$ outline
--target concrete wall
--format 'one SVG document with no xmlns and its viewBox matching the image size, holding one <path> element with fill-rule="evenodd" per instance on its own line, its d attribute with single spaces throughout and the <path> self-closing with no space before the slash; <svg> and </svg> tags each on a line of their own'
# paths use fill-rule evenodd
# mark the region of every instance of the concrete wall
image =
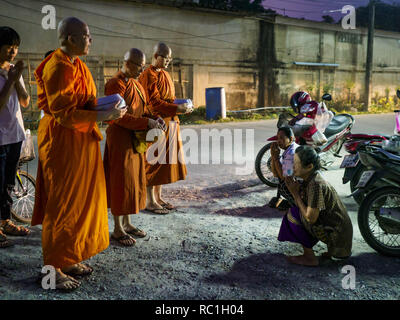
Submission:
<svg viewBox="0 0 400 320">
<path fill-rule="evenodd" d="M 286 102 L 291 93 L 299 89 L 305 90 L 313 88 L 313 93 L 315 97 L 322 94 L 324 89 L 331 89 L 336 99 L 349 100 L 362 100 L 364 81 L 367 44 L 367 30 L 361 28 L 354 30 L 343 30 L 340 25 L 333 25 L 281 17 L 277 17 L 275 21 L 276 52 L 278 60 L 281 64 L 276 69 L 278 73 L 278 81 L 282 102 Z M 389 96 L 395 96 L 395 90 L 399 86 L 400 74 L 400 34 L 398 33 L 375 30 L 374 46 L 372 88 L 372 97 L 385 97 L 389 91 Z M 338 64 L 338 67 L 315 67 L 297 66 L 293 64 L 294 61 Z"/>
<path fill-rule="evenodd" d="M 367 29 L 343 30 L 340 25 L 333 25 L 278 16 L 267 21 L 235 14 L 203 10 L 183 9 L 153 4 L 145 4 L 138 1 L 104 0 L 48 0 L 44 1 L 24 0 L 0 0 L 0 25 L 9 25 L 20 33 L 22 40 L 19 57 L 29 61 L 29 68 L 24 75 L 30 86 L 35 102 L 35 86 L 33 71 L 41 60 L 45 52 L 58 46 L 56 30 L 43 30 L 41 21 L 45 15 L 41 12 L 43 5 L 50 4 L 56 8 L 57 24 L 63 17 L 76 16 L 88 23 L 93 39 L 93 43 L 90 54 L 85 59 L 95 79 L 99 94 L 103 95 L 104 82 L 117 71 L 122 62 L 122 56 L 131 47 L 141 48 L 146 54 L 148 63 L 151 59 L 153 47 L 158 41 L 164 41 L 172 47 L 174 60 L 169 70 L 173 78 L 178 98 L 192 98 L 196 106 L 205 105 L 205 90 L 209 87 L 225 87 L 228 110 L 268 105 L 285 105 L 293 91 L 300 90 L 311 90 L 315 98 L 328 89 L 333 93 L 335 99 L 360 99 L 363 92 L 367 39 Z M 375 36 L 372 96 L 394 95 L 400 79 L 400 34 L 376 30 Z M 304 62 L 337 63 L 339 67 L 307 67 L 293 65 L 294 61 Z"/>
<path fill-rule="evenodd" d="M 41 25 L 42 19 L 45 15 L 40 12 L 45 4 L 55 5 L 58 23 L 63 17 L 76 16 L 88 23 L 93 38 L 93 42 L 90 53 L 86 60 L 98 85 L 99 93 L 103 93 L 104 80 L 113 73 L 125 52 L 132 47 L 140 48 L 147 54 L 147 63 L 150 63 L 154 46 L 160 41 L 166 42 L 173 50 L 173 66 L 169 68 L 174 80 L 178 97 L 193 98 L 196 106 L 205 105 L 205 87 L 224 86 L 226 90 L 228 107 L 232 109 L 237 108 L 254 107 L 257 94 L 254 77 L 256 70 L 256 60 L 258 36 L 258 21 L 237 15 L 218 14 L 204 11 L 196 11 L 127 1 L 99 0 L 72 1 L 50 0 L 44 2 L 28 0 L 12 1 L 1 1 L 0 25 L 8 25 L 17 30 L 21 36 L 20 57 L 27 58 L 29 55 L 32 62 L 31 68 L 34 70 L 42 55 L 49 50 L 58 47 L 56 30 L 44 30 Z M 107 61 L 109 66 L 104 66 Z"/>
</svg>

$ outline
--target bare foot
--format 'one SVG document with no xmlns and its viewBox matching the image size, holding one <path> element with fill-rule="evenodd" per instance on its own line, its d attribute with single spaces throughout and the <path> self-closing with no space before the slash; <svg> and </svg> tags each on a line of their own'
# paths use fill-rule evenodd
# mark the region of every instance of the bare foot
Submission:
<svg viewBox="0 0 400 320">
<path fill-rule="evenodd" d="M 302 255 L 300 256 L 287 256 L 287 259 L 289 263 L 295 264 L 307 266 L 318 266 L 319 262 L 318 263 L 318 258 L 314 256 L 315 257 Z"/>
<path fill-rule="evenodd" d="M 56 271 L 56 289 L 63 291 L 71 291 L 77 289 L 80 285 L 81 283 L 77 280 L 72 277 L 67 275 L 60 271 Z"/>
</svg>

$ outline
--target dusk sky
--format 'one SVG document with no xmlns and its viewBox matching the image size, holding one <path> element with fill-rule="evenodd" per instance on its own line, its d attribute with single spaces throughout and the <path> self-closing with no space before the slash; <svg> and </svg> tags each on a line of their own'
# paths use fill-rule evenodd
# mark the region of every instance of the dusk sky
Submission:
<svg viewBox="0 0 400 320">
<path fill-rule="evenodd" d="M 351 5 L 355 7 L 364 6 L 368 4 L 370 0 L 298 0 L 264 0 L 263 4 L 265 8 L 269 8 L 275 11 L 279 14 L 291 17 L 300 18 L 304 17 L 308 20 L 312 20 L 321 21 L 323 15 L 330 15 L 337 21 L 345 15 L 341 13 L 342 6 Z M 396 4 L 400 5 L 400 0 L 384 0 L 383 2 L 390 4 Z M 338 12 L 327 12 L 331 10 L 338 10 Z"/>
</svg>

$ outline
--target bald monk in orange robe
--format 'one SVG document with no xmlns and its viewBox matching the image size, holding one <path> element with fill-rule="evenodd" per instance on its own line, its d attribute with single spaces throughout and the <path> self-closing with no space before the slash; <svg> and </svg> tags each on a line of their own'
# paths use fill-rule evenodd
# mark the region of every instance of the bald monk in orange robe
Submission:
<svg viewBox="0 0 400 320">
<path fill-rule="evenodd" d="M 145 152 L 140 153 L 135 150 L 132 143 L 132 137 L 135 131 L 143 131 L 154 128 L 162 128 L 163 119 L 160 123 L 157 119 L 149 118 L 149 113 L 145 91 L 138 81 L 136 80 L 145 67 L 145 56 L 142 51 L 132 48 L 124 55 L 124 64 L 121 70 L 105 84 L 105 95 L 119 94 L 123 97 L 128 107 L 128 111 L 122 118 L 112 122 L 108 127 L 106 132 L 107 136 L 104 157 L 104 167 L 106 180 L 108 205 L 114 217 L 114 232 L 110 236 L 124 246 L 132 246 L 137 242 L 131 235 L 143 237 L 147 234 L 131 224 L 129 215 L 136 214 L 146 206 L 146 185 Z"/>
<path fill-rule="evenodd" d="M 78 288 L 81 283 L 72 276 L 88 275 L 94 270 L 81 262 L 106 249 L 109 243 L 106 190 L 104 172 L 99 143 L 102 137 L 96 122 L 117 119 L 123 116 L 126 111 L 119 110 L 115 107 L 110 111 L 92 111 L 96 104 L 96 88 L 89 69 L 77 56 L 88 54 L 91 38 L 88 26 L 82 21 L 73 17 L 62 19 L 58 27 L 58 33 L 61 47 L 44 59 L 35 72 L 38 89 L 38 107 L 46 113 L 40 122 L 38 130 L 38 142 L 39 158 L 34 210 L 32 220 L 32 225 L 42 224 L 42 244 L 44 264 L 53 266 L 56 270 L 56 288 L 63 290 L 72 290 Z"/>
<path fill-rule="evenodd" d="M 175 207 L 162 199 L 161 193 L 162 189 L 161 185 L 172 183 L 180 180 L 184 180 L 187 174 L 187 169 L 183 159 L 183 150 L 182 141 L 177 137 L 180 137 L 179 126 L 179 119 L 177 115 L 186 113 L 190 110 L 187 104 L 174 104 L 175 96 L 175 91 L 173 82 L 169 74 L 165 70 L 168 66 L 171 60 L 172 51 L 165 43 L 159 43 L 154 50 L 153 63 L 140 75 L 139 80 L 146 91 L 148 98 L 150 111 L 154 115 L 162 117 L 168 127 L 165 136 L 166 151 L 165 164 L 158 162 L 154 164 L 146 163 L 146 173 L 148 190 L 146 210 L 159 214 L 166 214 Z M 173 141 L 170 141 L 170 133 L 171 129 L 173 133 Z M 171 149 L 178 154 L 170 155 Z M 173 160 L 170 164 L 170 156 Z"/>
</svg>

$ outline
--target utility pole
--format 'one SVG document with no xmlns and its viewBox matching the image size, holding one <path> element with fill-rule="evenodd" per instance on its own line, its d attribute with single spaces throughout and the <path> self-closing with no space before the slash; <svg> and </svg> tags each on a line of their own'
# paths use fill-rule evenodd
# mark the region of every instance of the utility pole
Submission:
<svg viewBox="0 0 400 320">
<path fill-rule="evenodd" d="M 370 0 L 369 5 L 369 14 L 368 33 L 367 56 L 366 64 L 365 83 L 364 107 L 364 111 L 368 111 L 371 99 L 372 80 L 373 62 L 373 55 L 374 33 L 375 9 L 375 0 Z"/>
</svg>

